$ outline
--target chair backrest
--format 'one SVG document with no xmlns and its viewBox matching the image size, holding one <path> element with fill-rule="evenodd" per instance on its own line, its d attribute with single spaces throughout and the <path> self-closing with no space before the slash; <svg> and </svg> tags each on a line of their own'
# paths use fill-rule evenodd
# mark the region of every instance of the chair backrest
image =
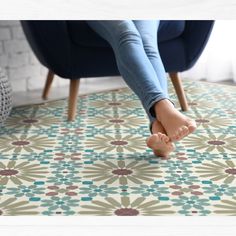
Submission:
<svg viewBox="0 0 236 236">
<path fill-rule="evenodd" d="M 111 61 L 111 58 L 114 57 L 112 50 L 103 55 L 103 50 L 94 50 L 88 47 L 91 42 L 97 44 L 99 39 L 101 43 L 106 43 L 105 47 L 107 47 L 107 42 L 90 29 L 89 31 L 84 21 L 21 21 L 24 32 L 32 49 L 41 63 L 55 73 L 66 78 L 83 77 L 90 73 L 88 68 L 86 69 L 81 68 L 81 64 L 89 63 L 89 64 L 93 63 L 93 75 L 102 76 L 106 75 L 106 70 L 109 71 L 107 75 L 117 75 L 117 67 L 113 66 L 110 70 L 107 69 L 106 60 Z M 160 42 L 159 49 L 166 71 L 171 72 L 183 71 L 192 67 L 196 62 L 206 45 L 212 29 L 214 21 L 161 21 L 160 28 L 158 34 Z M 96 62 L 91 62 L 92 54 L 96 60 L 101 56 L 105 62 L 102 64 L 97 62 L 97 70 L 96 67 Z M 76 26 L 80 25 L 82 27 L 80 31 Z M 89 50 L 89 57 L 87 57 L 87 53 Z M 97 36 L 92 38 L 93 34 Z M 89 41 L 87 38 L 92 37 Z M 88 33 L 92 34 L 89 36 Z M 75 27 L 73 32 L 73 27 Z"/>
</svg>

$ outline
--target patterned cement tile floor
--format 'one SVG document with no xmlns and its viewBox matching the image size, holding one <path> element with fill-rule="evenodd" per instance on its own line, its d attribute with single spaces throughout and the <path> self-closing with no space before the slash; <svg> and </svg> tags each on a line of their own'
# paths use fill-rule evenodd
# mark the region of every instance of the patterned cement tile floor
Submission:
<svg viewBox="0 0 236 236">
<path fill-rule="evenodd" d="M 148 119 L 137 97 L 130 89 L 126 88 L 80 96 L 78 107 L 78 115 L 76 121 L 72 123 L 66 122 L 67 100 L 62 100 L 36 105 L 21 106 L 13 109 L 10 117 L 0 131 L 0 215 L 101 215 L 105 216 L 114 215 L 120 216 L 129 215 L 236 215 L 236 96 L 235 87 L 199 82 L 183 81 L 191 109 L 186 113 L 197 121 L 198 130 L 177 144 L 177 149 L 168 160 L 163 160 L 154 156 L 151 150 L 145 146 L 145 139 L 149 136 Z M 178 104 L 173 89 L 170 85 L 171 98 Z"/>
</svg>

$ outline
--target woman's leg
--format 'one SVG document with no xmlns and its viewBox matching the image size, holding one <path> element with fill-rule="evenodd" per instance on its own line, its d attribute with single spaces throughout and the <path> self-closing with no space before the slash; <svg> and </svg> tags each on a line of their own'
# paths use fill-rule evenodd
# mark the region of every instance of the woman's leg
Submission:
<svg viewBox="0 0 236 236">
<path fill-rule="evenodd" d="M 158 119 L 163 126 L 170 139 L 173 141 L 179 140 L 189 133 L 193 132 L 197 125 L 191 120 L 176 110 L 166 94 L 162 89 L 154 69 L 145 52 L 140 34 L 132 20 L 119 21 L 115 20 L 113 21 L 87 21 L 91 28 L 110 43 L 114 51 L 119 71 L 130 88 L 134 91 L 141 101 L 143 106 L 151 121 L 152 120 Z"/>
<path fill-rule="evenodd" d="M 157 119 L 150 114 L 150 109 L 154 103 L 167 98 L 166 93 L 163 91 L 154 69 L 145 52 L 140 34 L 132 21 L 87 21 L 91 28 L 109 42 L 115 53 L 118 68 L 121 74 L 128 85 L 136 94 L 140 99 L 145 110 L 151 122 Z M 155 127 L 155 135 L 147 139 L 147 146 L 153 149 L 155 155 L 160 156 L 167 156 L 170 152 L 174 150 L 174 145 L 170 142 L 168 137 L 165 134 L 163 127 Z M 153 30 L 150 27 L 149 30 Z"/>
<path fill-rule="evenodd" d="M 167 97 L 169 97 L 168 91 L 168 87 L 167 78 L 163 63 L 162 62 L 158 48 L 158 37 L 157 39 L 159 24 L 160 24 L 160 20 L 133 20 L 134 23 L 136 27 L 139 32 L 142 39 L 144 49 L 148 58 L 152 65 L 155 71 L 160 84 Z M 149 127 L 150 128 L 150 132 L 153 133 L 155 129 L 153 130 L 153 126 L 152 124 L 157 127 L 156 130 L 160 130 L 161 133 L 161 123 L 154 119 L 148 114 L 150 122 Z"/>
<path fill-rule="evenodd" d="M 154 20 L 150 21 L 146 20 L 133 20 L 134 24 L 139 32 L 142 39 L 145 51 L 155 71 L 158 78 L 163 91 L 165 92 L 167 97 L 169 97 L 168 92 L 167 82 L 167 78 L 165 70 L 159 53 L 158 46 L 158 41 L 157 37 L 158 29 L 160 22 L 159 20 Z M 197 125 L 192 121 L 183 115 L 175 109 L 173 114 L 173 109 L 172 105 L 167 112 L 166 107 L 170 106 L 169 101 L 162 100 L 159 104 L 159 109 L 157 109 L 158 104 L 157 102 L 154 106 L 156 116 L 159 112 L 165 115 L 162 123 L 155 120 L 152 122 L 150 122 L 150 131 L 156 133 L 155 129 L 156 130 L 161 130 L 161 125 L 165 126 L 165 130 L 172 139 L 178 140 L 190 133 L 193 132 Z M 168 104 L 164 106 L 160 105 L 164 103 L 167 102 Z M 158 115 L 159 119 L 161 115 Z M 170 112 L 168 117 L 168 112 Z M 171 117 L 173 119 L 168 119 Z"/>
<path fill-rule="evenodd" d="M 115 20 L 108 21 L 87 21 L 88 25 L 103 38 L 108 41 L 114 50 L 119 71 L 128 85 L 135 93 L 139 98 L 151 122 L 156 120 L 154 112 L 150 113 L 150 110 L 156 102 L 164 99 L 168 99 L 167 93 L 163 90 L 152 64 L 146 54 L 143 44 L 142 39 L 135 25 L 132 20 L 127 20 L 123 21 Z M 153 24 L 145 24 L 151 32 L 153 29 Z M 158 29 L 154 29 L 155 31 Z"/>
<path fill-rule="evenodd" d="M 169 98 L 168 89 L 167 78 L 163 63 L 162 62 L 158 48 L 158 42 L 157 35 L 158 29 L 160 22 L 159 20 L 133 20 L 136 27 L 140 34 L 145 52 L 155 71 L 160 84 L 163 91 Z M 175 149 L 174 144 L 170 142 L 170 139 L 165 135 L 167 134 L 164 128 L 160 122 L 153 118 L 149 117 L 150 122 L 149 127 L 152 134 L 147 140 L 147 146 L 153 149 L 154 153 L 158 156 L 166 156 Z"/>
<path fill-rule="evenodd" d="M 139 32 L 142 39 L 144 49 L 148 58 L 152 65 L 156 73 L 158 79 L 163 91 L 165 92 L 167 97 L 169 97 L 168 92 L 168 86 L 166 72 L 159 52 L 158 45 L 158 37 L 157 39 L 158 34 L 157 34 L 160 22 L 159 20 L 133 20 L 134 23 L 136 27 Z"/>
</svg>

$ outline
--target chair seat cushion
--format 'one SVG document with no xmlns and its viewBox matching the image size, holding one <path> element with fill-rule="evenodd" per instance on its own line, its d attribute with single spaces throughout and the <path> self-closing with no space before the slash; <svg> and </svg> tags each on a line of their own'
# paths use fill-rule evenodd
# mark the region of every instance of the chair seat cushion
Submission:
<svg viewBox="0 0 236 236">
<path fill-rule="evenodd" d="M 70 36 L 73 43 L 84 46 L 105 47 L 110 47 L 110 46 L 106 40 L 105 40 L 99 35 L 95 32 L 93 30 L 86 22 L 87 21 L 67 21 L 68 31 Z M 185 26 L 185 21 L 168 20 L 164 20 L 159 23 L 161 24 L 160 25 L 158 31 L 158 42 L 164 42 L 170 40 L 171 40 L 180 36 L 184 30 Z"/>
</svg>

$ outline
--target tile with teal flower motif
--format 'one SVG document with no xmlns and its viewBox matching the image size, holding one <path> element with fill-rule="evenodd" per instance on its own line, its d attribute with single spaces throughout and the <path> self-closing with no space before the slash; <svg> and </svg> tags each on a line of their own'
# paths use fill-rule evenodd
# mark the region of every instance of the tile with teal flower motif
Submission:
<svg viewBox="0 0 236 236">
<path fill-rule="evenodd" d="M 175 185 L 180 185 L 184 184 L 191 185 L 199 182 L 198 177 L 188 173 L 185 173 L 181 174 L 183 173 L 178 174 L 172 173 L 166 176 L 165 177 L 165 181 L 168 183 L 177 184 Z"/>
<path fill-rule="evenodd" d="M 81 186 L 79 190 L 80 195 L 81 194 L 84 194 L 88 196 L 93 198 L 97 196 L 106 197 L 107 197 L 113 194 L 118 194 L 119 192 L 119 188 L 117 187 L 110 187 L 107 185 L 100 185 L 90 184 L 92 185 L 85 186 Z"/>
<path fill-rule="evenodd" d="M 30 162 L 35 161 L 39 161 L 37 162 L 41 163 L 45 161 L 48 161 L 50 163 L 52 161 L 53 157 L 53 153 L 55 152 L 50 149 L 46 149 L 44 150 L 42 151 L 44 152 L 36 153 L 27 153 L 18 155 L 18 154 L 15 155 L 17 160 L 18 159 L 19 159 L 23 161 L 24 160 Z M 14 153 L 13 155 L 10 157 L 14 157 Z"/>
<path fill-rule="evenodd" d="M 52 169 L 52 173 L 78 173 L 78 172 L 82 165 L 82 162 L 74 161 L 75 160 L 70 161 L 66 161 L 62 160 L 63 161 L 59 161 L 52 163 L 51 162 L 50 168 Z"/>
<path fill-rule="evenodd" d="M 25 197 L 30 198 L 44 194 L 45 188 L 41 186 L 35 185 L 27 185 L 29 186 L 23 185 L 17 185 L 19 186 L 8 188 L 7 188 L 5 192 L 7 195 L 11 195 L 17 198 L 21 197 Z"/>
<path fill-rule="evenodd" d="M 160 167 L 165 169 L 165 173 L 176 173 L 180 174 L 181 173 L 190 174 L 192 172 L 191 167 L 192 167 L 192 163 L 188 161 L 187 163 L 187 161 L 177 160 L 171 159 L 166 161 L 160 162 Z"/>
<path fill-rule="evenodd" d="M 141 195 L 143 197 L 147 197 L 152 196 L 157 198 L 157 199 L 164 196 L 165 197 L 169 196 L 170 191 L 168 187 L 162 186 L 154 183 L 154 184 L 149 185 L 141 184 L 140 186 L 136 187 L 131 187 L 131 194 Z"/>
<path fill-rule="evenodd" d="M 47 178 L 47 183 L 56 185 L 73 185 L 73 184 L 81 182 L 80 177 L 76 175 L 78 174 L 76 173 L 56 173 L 48 177 Z"/>
<path fill-rule="evenodd" d="M 188 216 L 198 215 L 201 216 L 207 215 L 211 213 L 210 209 L 206 208 L 210 206 L 210 200 L 197 196 L 191 196 L 189 197 L 185 196 L 181 196 L 177 199 L 172 199 L 173 205 L 179 208 L 180 208 L 178 212 L 181 214 Z"/>
<path fill-rule="evenodd" d="M 56 196 L 52 196 L 50 199 L 46 199 L 41 201 L 42 213 L 44 215 L 67 215 L 72 215 L 76 214 L 76 209 L 78 209 L 79 204 L 79 200 L 77 199 L 73 199 L 72 197 L 68 196 L 60 197 Z"/>
<path fill-rule="evenodd" d="M 228 196 L 232 196 L 232 197 L 236 195 L 236 186 L 231 186 L 228 184 L 210 184 L 210 185 L 202 187 L 202 190 L 203 188 L 205 194 L 208 194 L 212 196 L 217 196 L 221 197 Z"/>
</svg>

